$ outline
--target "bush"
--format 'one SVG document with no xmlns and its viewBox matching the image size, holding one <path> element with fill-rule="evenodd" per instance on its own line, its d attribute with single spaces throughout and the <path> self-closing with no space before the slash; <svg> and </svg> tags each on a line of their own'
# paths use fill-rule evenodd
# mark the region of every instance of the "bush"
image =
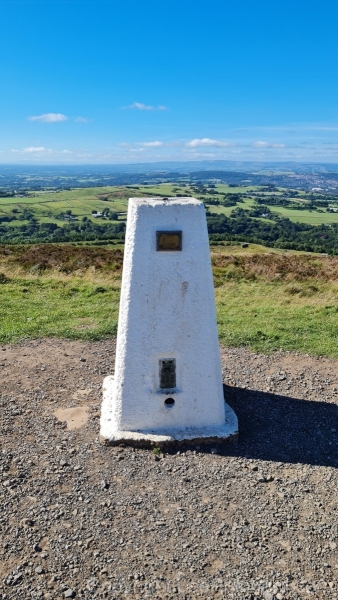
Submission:
<svg viewBox="0 0 338 600">
<path fill-rule="evenodd" d="M 9 282 L 10 280 L 4 273 L 0 272 L 0 284 L 5 284 Z"/>
</svg>

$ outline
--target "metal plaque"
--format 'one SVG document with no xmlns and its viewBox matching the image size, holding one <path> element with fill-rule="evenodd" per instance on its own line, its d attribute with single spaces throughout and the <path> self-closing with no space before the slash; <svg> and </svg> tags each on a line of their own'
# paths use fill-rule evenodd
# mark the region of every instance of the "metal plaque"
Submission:
<svg viewBox="0 0 338 600">
<path fill-rule="evenodd" d="M 172 389 L 176 388 L 176 359 L 162 359 L 159 361 L 160 389 Z"/>
<path fill-rule="evenodd" d="M 157 251 L 182 251 L 182 231 L 156 231 L 156 247 Z"/>
</svg>

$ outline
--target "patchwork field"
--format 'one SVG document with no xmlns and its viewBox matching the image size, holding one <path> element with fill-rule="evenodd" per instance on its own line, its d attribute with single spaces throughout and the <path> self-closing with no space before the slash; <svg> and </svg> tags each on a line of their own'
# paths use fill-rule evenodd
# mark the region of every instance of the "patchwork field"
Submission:
<svg viewBox="0 0 338 600">
<path fill-rule="evenodd" d="M 35 192 L 26 197 L 14 197 L 0 198 L 0 215 L 11 214 L 14 208 L 19 216 L 24 209 L 32 211 L 34 215 L 39 221 L 45 218 L 49 223 L 69 209 L 75 217 L 82 217 L 86 216 L 92 219 L 92 211 L 101 212 L 107 208 L 114 211 L 121 212 L 125 212 L 127 208 L 127 201 L 130 194 L 124 189 L 108 187 L 110 188 L 98 187 L 100 188 L 87 188 L 69 191 L 49 192 Z M 95 221 L 102 221 L 102 219 L 95 219 Z"/>
<path fill-rule="evenodd" d="M 91 211 L 102 212 L 106 209 L 120 213 L 126 212 L 129 197 L 134 196 L 160 195 L 165 196 L 188 195 L 203 199 L 211 213 L 230 215 L 237 206 L 228 206 L 208 204 L 208 200 L 212 201 L 227 195 L 238 195 L 240 199 L 239 207 L 245 210 L 250 210 L 255 204 L 255 195 L 263 199 L 266 205 L 273 213 L 288 218 L 292 221 L 314 225 L 338 223 L 338 207 L 337 200 L 328 198 L 328 207 L 337 208 L 337 212 L 329 212 L 323 207 L 304 209 L 304 205 L 311 205 L 313 198 L 321 195 L 302 192 L 300 197 L 289 197 L 290 201 L 296 205 L 292 208 L 271 204 L 271 198 L 279 198 L 288 191 L 282 188 L 277 188 L 272 192 L 256 186 L 236 187 L 215 183 L 212 188 L 208 187 L 204 188 L 194 184 L 179 185 L 175 184 L 143 185 L 135 186 L 105 187 L 73 189 L 68 191 L 59 191 L 29 192 L 28 197 L 12 197 L 0 198 L 0 216 L 13 215 L 13 210 L 18 220 L 10 223 L 14 227 L 27 222 L 20 217 L 25 209 L 31 211 L 36 219 L 40 222 L 54 222 L 60 224 L 60 216 L 67 211 L 71 210 L 72 215 L 79 219 L 86 217 L 99 223 L 105 220 L 98 218 L 93 219 Z M 124 220 L 126 215 L 121 214 L 117 219 Z"/>
</svg>

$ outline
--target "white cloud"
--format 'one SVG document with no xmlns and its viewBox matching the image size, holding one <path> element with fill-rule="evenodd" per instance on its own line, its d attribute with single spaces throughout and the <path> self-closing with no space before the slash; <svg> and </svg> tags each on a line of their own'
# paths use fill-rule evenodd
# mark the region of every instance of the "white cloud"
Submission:
<svg viewBox="0 0 338 600">
<path fill-rule="evenodd" d="M 162 111 L 169 110 L 163 105 L 154 106 L 150 105 L 146 105 L 142 103 L 136 102 L 134 102 L 134 103 L 128 106 L 124 107 L 121 108 L 126 109 L 135 109 L 143 111 L 155 111 L 157 110 Z"/>
<path fill-rule="evenodd" d="M 59 113 L 47 113 L 37 116 L 32 116 L 28 117 L 28 120 L 33 121 L 37 121 L 49 123 L 54 122 L 60 122 L 68 120 L 68 118 L 66 115 Z"/>
<path fill-rule="evenodd" d="M 24 148 L 21 152 L 28 153 L 35 152 L 35 153 L 39 152 L 43 152 L 45 154 L 49 154 L 54 151 L 50 148 L 44 148 L 44 146 L 29 146 L 28 148 Z"/>
<path fill-rule="evenodd" d="M 229 142 L 222 141 L 218 140 L 214 140 L 209 138 L 204 138 L 200 139 L 196 138 L 186 143 L 186 146 L 194 148 L 199 147 L 226 147 L 234 145 Z"/>
<path fill-rule="evenodd" d="M 76 122 L 83 123 L 87 123 L 88 121 L 88 119 L 80 116 L 79 116 L 73 120 Z"/>
<path fill-rule="evenodd" d="M 197 158 L 210 158 L 208 159 L 214 158 L 218 155 L 217 154 L 213 152 L 195 152 L 186 155 L 186 158 L 190 158 L 194 160 Z"/>
<path fill-rule="evenodd" d="M 154 142 L 150 142 L 138 143 L 138 145 L 146 147 L 163 147 L 164 145 L 164 143 L 159 141 L 152 141 Z"/>
<path fill-rule="evenodd" d="M 13 149 L 10 151 L 14 153 L 25 154 L 47 155 L 50 155 L 72 154 L 72 151 L 65 149 L 61 151 L 57 151 L 49 148 L 46 148 L 42 146 L 37 147 L 33 146 L 25 148 L 23 150 Z"/>
<path fill-rule="evenodd" d="M 258 148 L 285 148 L 285 144 L 281 144 L 275 143 L 275 144 L 264 141 L 257 141 L 252 143 L 252 146 Z"/>
</svg>

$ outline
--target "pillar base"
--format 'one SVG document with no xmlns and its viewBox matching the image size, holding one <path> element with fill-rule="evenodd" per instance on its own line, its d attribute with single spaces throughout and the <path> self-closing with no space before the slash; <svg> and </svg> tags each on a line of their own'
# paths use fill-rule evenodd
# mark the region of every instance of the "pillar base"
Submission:
<svg viewBox="0 0 338 600">
<path fill-rule="evenodd" d="M 160 447 L 181 445 L 186 444 L 205 444 L 231 442 L 237 441 L 238 437 L 238 423 L 236 415 L 229 405 L 225 404 L 225 421 L 223 425 L 197 428 L 188 428 L 169 430 L 156 430 L 124 431 L 118 430 L 114 432 L 108 437 L 100 435 L 100 441 L 105 445 L 110 446 L 124 444 L 140 447 L 149 447 L 156 446 Z"/>
</svg>

